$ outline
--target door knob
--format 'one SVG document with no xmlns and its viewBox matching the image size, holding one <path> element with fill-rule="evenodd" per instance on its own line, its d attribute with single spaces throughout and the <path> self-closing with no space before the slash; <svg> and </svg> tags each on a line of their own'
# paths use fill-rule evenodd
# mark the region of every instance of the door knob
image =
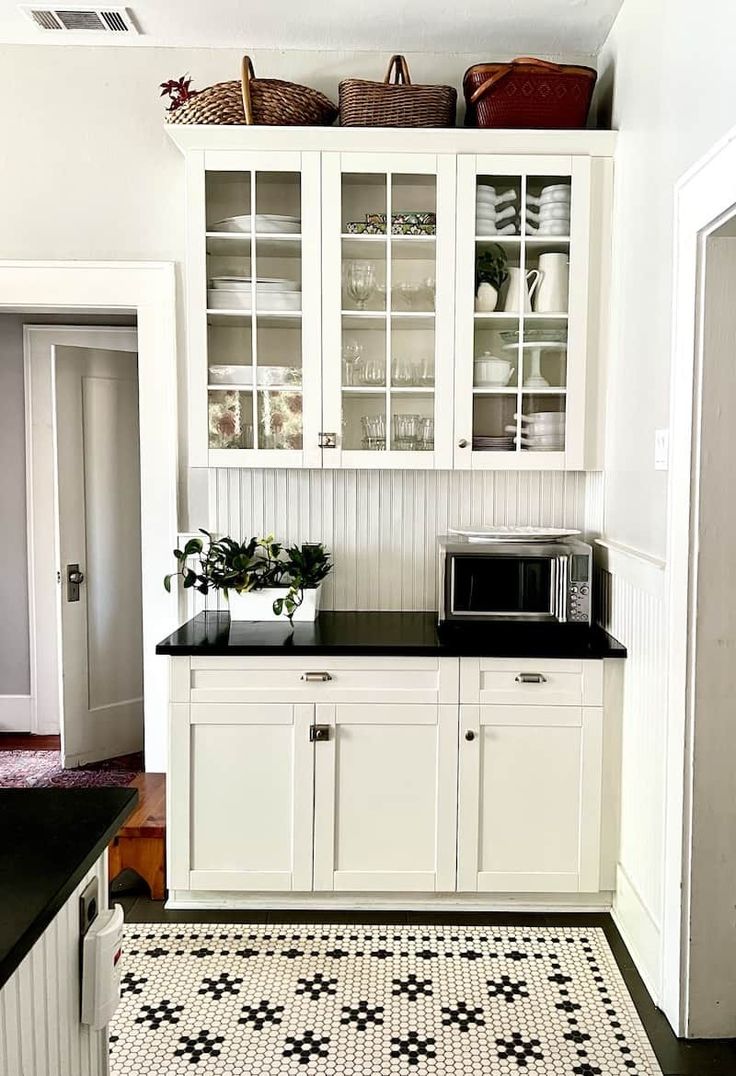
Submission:
<svg viewBox="0 0 736 1076">
<path fill-rule="evenodd" d="M 76 602 L 80 600 L 80 592 L 79 587 L 84 581 L 84 575 L 81 571 L 77 563 L 67 565 L 66 575 L 67 587 L 67 602 Z"/>
<path fill-rule="evenodd" d="M 465 736 L 466 741 L 472 742 L 475 738 L 475 732 L 471 730 L 467 730 L 469 731 L 466 731 Z"/>
<path fill-rule="evenodd" d="M 463 438 L 458 441 L 458 447 L 461 448 L 466 448 L 468 445 L 468 440 Z"/>
</svg>

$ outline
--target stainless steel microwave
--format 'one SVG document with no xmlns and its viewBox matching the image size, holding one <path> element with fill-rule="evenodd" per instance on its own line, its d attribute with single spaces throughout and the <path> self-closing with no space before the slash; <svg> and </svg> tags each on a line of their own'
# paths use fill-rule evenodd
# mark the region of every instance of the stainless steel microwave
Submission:
<svg viewBox="0 0 736 1076">
<path fill-rule="evenodd" d="M 439 622 L 515 621 L 526 622 L 591 623 L 592 569 L 592 547 L 584 542 L 569 539 L 539 543 L 472 540 L 456 536 L 439 538 Z"/>
</svg>

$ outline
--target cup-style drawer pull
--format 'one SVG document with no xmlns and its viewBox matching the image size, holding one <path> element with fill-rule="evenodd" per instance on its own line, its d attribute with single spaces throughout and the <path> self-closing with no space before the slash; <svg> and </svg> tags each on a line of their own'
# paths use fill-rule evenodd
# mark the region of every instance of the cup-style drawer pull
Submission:
<svg viewBox="0 0 736 1076">
<path fill-rule="evenodd" d="M 515 681 L 520 684 L 541 684 L 547 682 L 546 677 L 540 673 L 521 673 L 515 676 Z"/>
<path fill-rule="evenodd" d="M 325 671 L 316 671 L 312 672 L 306 672 L 301 675 L 301 680 L 308 682 L 324 682 L 331 681 L 333 678 L 331 674 Z"/>
</svg>

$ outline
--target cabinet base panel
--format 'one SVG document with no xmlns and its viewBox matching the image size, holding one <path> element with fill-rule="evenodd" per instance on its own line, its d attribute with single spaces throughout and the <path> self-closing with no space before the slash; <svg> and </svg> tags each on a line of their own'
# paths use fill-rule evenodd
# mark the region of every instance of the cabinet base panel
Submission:
<svg viewBox="0 0 736 1076">
<path fill-rule="evenodd" d="M 332 894 L 296 893 L 255 893 L 239 894 L 209 891 L 195 891 L 170 889 L 166 910 L 227 910 L 340 911 L 372 912 L 379 911 L 439 911 L 553 913 L 567 912 L 596 913 L 610 911 L 612 904 L 612 892 L 576 894 L 507 894 L 336 893 Z"/>
</svg>

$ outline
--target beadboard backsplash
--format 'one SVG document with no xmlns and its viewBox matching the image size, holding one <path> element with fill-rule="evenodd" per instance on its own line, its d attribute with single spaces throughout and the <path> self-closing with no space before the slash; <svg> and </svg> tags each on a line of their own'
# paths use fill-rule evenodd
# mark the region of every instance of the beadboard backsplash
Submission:
<svg viewBox="0 0 736 1076">
<path fill-rule="evenodd" d="M 332 551 L 335 568 L 323 592 L 323 609 L 436 609 L 437 561 L 436 538 L 450 526 L 508 525 L 512 524 L 563 526 L 600 531 L 598 516 L 600 475 L 577 472 L 493 472 L 258 470 L 218 469 L 210 471 L 210 525 L 217 533 L 239 537 L 272 533 L 285 542 L 319 541 Z"/>
</svg>

